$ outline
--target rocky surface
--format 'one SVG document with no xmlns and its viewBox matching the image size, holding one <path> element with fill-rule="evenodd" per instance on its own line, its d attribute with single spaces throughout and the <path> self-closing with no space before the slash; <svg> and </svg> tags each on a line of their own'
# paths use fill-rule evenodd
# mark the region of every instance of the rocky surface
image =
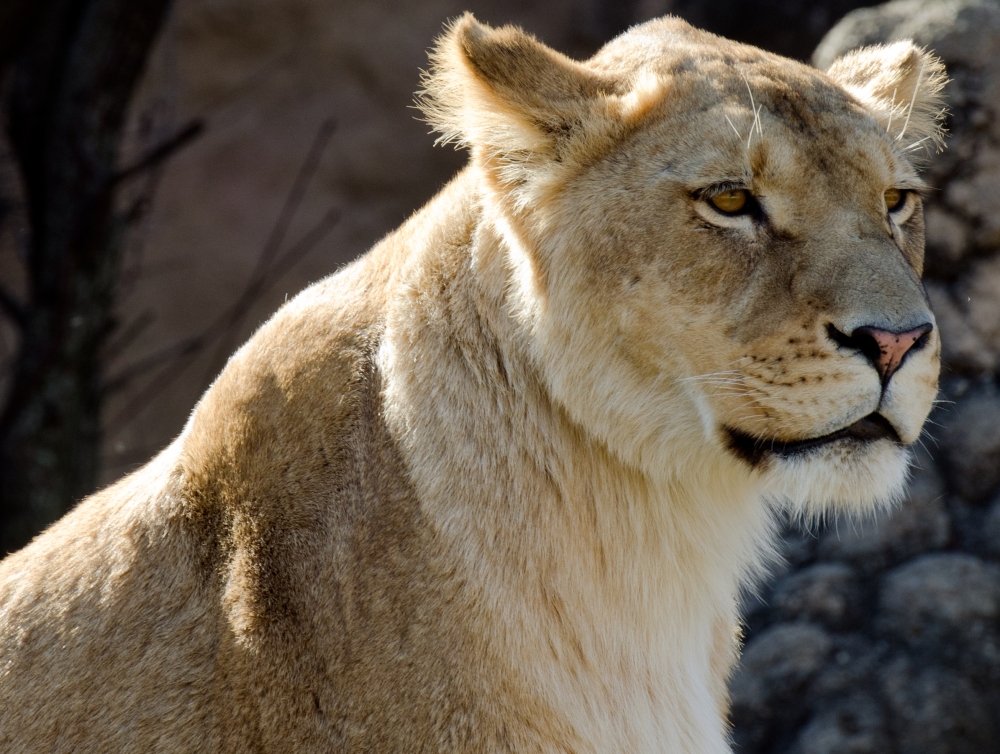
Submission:
<svg viewBox="0 0 1000 754">
<path fill-rule="evenodd" d="M 777 754 L 967 754 L 1000 751 L 1000 393 L 997 370 L 1000 365 L 1000 40 L 1000 4 L 986 0 L 899 0 L 848 14 L 820 43 L 813 60 L 820 68 L 853 47 L 907 38 L 936 51 L 948 66 L 949 146 L 943 154 L 929 155 L 926 175 L 933 187 L 927 200 L 927 286 L 944 341 L 941 403 L 933 412 L 907 500 L 893 511 L 862 523 L 840 520 L 806 533 L 792 526 L 784 538 L 787 567 L 747 609 L 747 640 L 744 657 L 732 683 L 734 736 L 737 752 Z"/>
</svg>

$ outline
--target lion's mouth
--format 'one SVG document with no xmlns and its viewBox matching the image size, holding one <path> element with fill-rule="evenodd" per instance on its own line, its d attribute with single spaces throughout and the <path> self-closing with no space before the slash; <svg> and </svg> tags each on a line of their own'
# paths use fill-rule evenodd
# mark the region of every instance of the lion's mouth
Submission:
<svg viewBox="0 0 1000 754">
<path fill-rule="evenodd" d="M 897 432 L 889 421 L 880 414 L 872 413 L 848 426 L 834 432 L 818 437 L 792 441 L 781 441 L 774 439 L 755 437 L 736 429 L 727 428 L 730 449 L 753 466 L 759 465 L 768 455 L 787 457 L 807 454 L 808 452 L 841 440 L 850 440 L 860 443 L 867 443 L 882 439 L 886 439 L 902 444 Z"/>
</svg>

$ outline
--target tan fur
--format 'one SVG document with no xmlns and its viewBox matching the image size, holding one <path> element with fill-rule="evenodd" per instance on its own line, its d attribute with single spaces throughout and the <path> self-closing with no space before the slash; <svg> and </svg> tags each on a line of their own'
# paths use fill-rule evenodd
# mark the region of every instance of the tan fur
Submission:
<svg viewBox="0 0 1000 754">
<path fill-rule="evenodd" d="M 22 752 L 727 752 L 726 680 L 738 649 L 736 603 L 770 558 L 774 511 L 871 510 L 899 495 L 909 451 L 893 441 L 840 442 L 791 458 L 767 452 L 770 442 L 815 438 L 879 410 L 907 444 L 916 440 L 935 394 L 939 346 L 936 330 L 882 391 L 878 375 L 862 355 L 831 341 L 826 326 L 902 329 L 932 320 L 919 279 L 924 243 L 919 198 L 891 220 L 881 197 L 888 187 L 919 188 L 905 140 L 936 136 L 941 67 L 913 46 L 870 49 L 836 63 L 829 74 L 664 19 L 634 28 L 582 64 L 559 55 L 516 29 L 490 30 L 467 16 L 451 26 L 436 50 L 422 101 L 435 127 L 472 151 L 471 163 L 438 197 L 362 259 L 292 300 L 237 353 L 195 410 L 183 434 L 145 468 L 92 497 L 0 567 L 0 750 Z M 758 195 L 767 221 L 713 212 L 703 191 L 728 180 Z M 888 91 L 913 102 L 904 140 L 882 120 Z M 736 436 L 757 438 L 759 456 L 737 453 Z"/>
</svg>

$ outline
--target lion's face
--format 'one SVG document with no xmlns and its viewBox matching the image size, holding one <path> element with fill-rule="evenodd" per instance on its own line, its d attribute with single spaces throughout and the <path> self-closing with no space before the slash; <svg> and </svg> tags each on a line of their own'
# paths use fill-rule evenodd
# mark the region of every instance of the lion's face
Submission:
<svg viewBox="0 0 1000 754">
<path fill-rule="evenodd" d="M 497 225 L 510 242 L 522 316 L 531 321 L 553 390 L 577 419 L 639 465 L 693 463 L 697 454 L 729 459 L 774 494 L 795 499 L 862 507 L 896 495 L 905 477 L 909 445 L 917 440 L 935 397 L 941 344 L 919 277 L 923 261 L 922 183 L 908 158 L 913 146 L 938 137 L 935 95 L 941 86 L 940 64 L 908 44 L 869 50 L 835 64 L 831 75 L 690 29 L 676 20 L 642 26 L 612 43 L 584 66 L 553 57 L 550 67 L 560 76 L 579 73 L 571 95 L 546 92 L 550 113 L 521 105 L 520 119 L 506 129 L 539 127 L 544 135 L 518 149 L 500 149 L 469 138 L 495 188 Z M 554 83 L 544 76 L 529 87 L 541 92 Z M 482 64 L 471 67 L 481 77 L 492 72 Z M 472 33 L 468 49 L 487 40 Z"/>
</svg>

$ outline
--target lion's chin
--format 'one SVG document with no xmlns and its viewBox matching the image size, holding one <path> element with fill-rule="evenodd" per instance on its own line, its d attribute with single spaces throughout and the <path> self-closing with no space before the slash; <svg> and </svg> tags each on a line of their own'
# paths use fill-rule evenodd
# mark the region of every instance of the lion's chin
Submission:
<svg viewBox="0 0 1000 754">
<path fill-rule="evenodd" d="M 904 491 L 912 456 L 908 447 L 890 439 L 881 439 L 865 442 L 845 438 L 803 454 L 773 455 L 761 472 L 767 494 L 795 514 L 811 517 L 842 512 L 863 515 L 870 514 L 879 508 L 889 506 L 899 501 Z"/>
</svg>

